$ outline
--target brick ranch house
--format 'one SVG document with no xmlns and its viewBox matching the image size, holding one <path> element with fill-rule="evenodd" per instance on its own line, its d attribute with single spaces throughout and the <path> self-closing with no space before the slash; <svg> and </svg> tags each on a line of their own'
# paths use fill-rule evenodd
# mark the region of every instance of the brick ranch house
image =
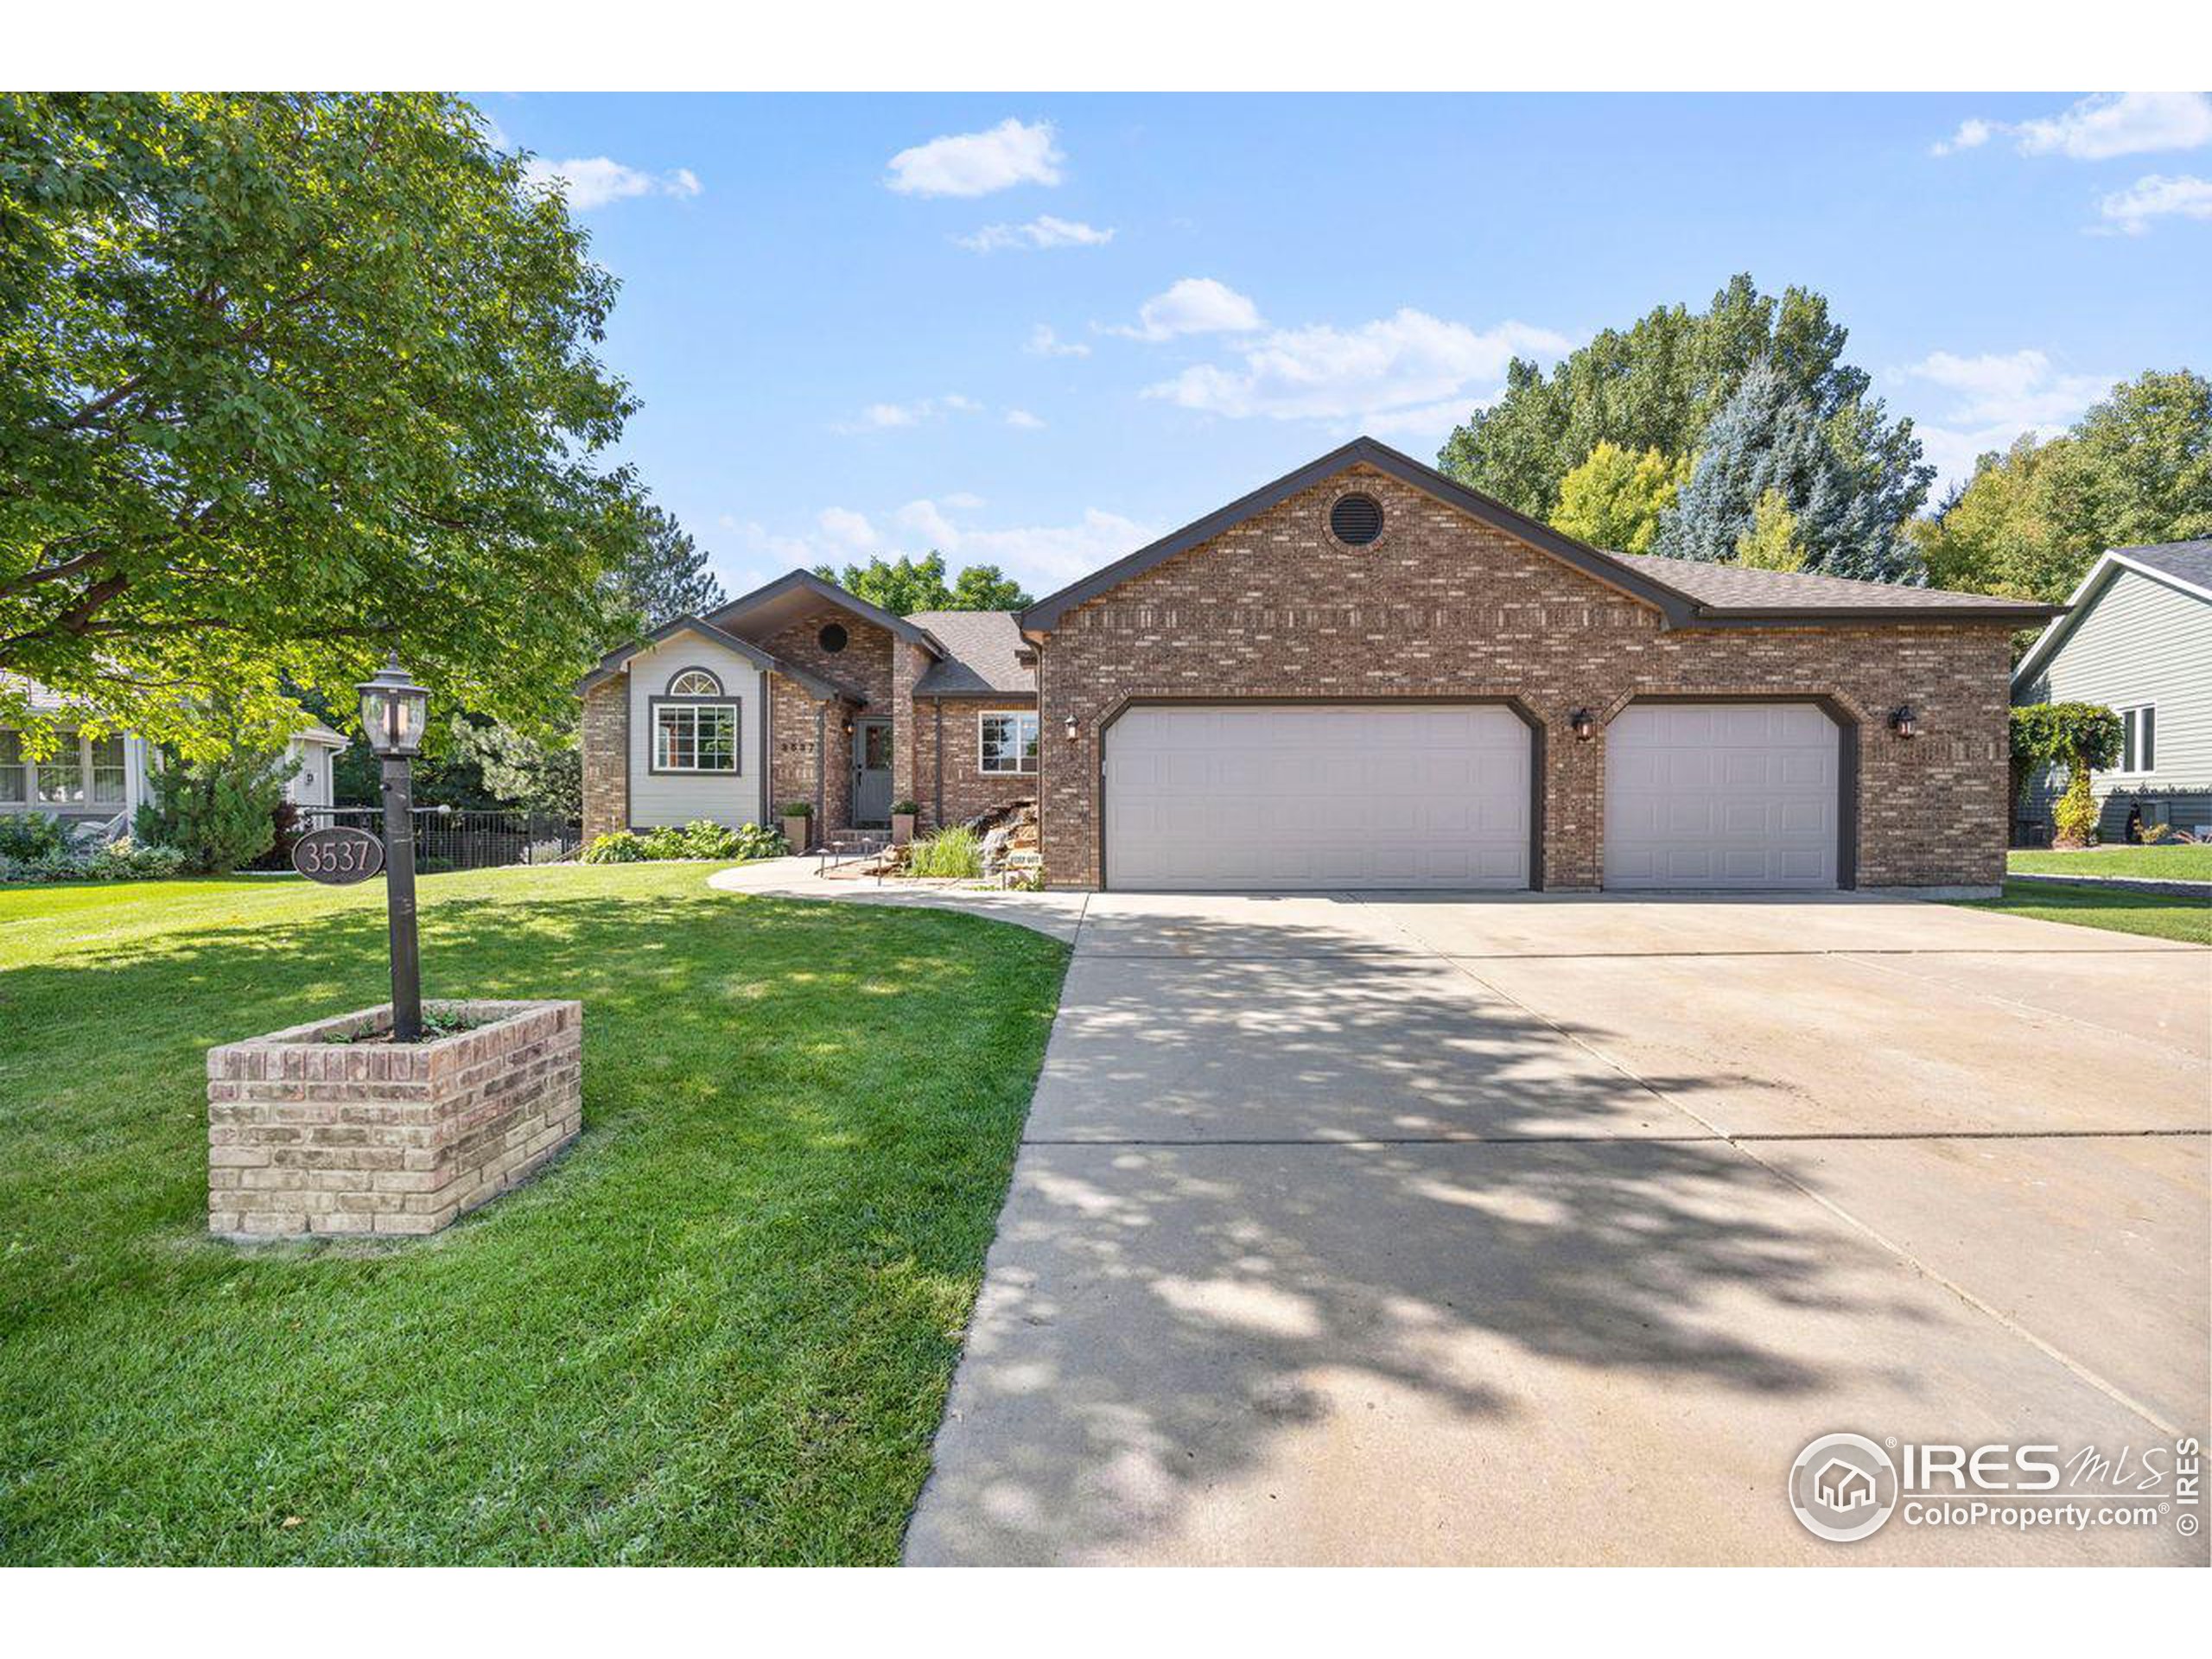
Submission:
<svg viewBox="0 0 2212 1659">
<path fill-rule="evenodd" d="M 1582 544 L 1368 438 L 1358 439 L 1018 613 L 887 613 L 807 572 L 794 572 L 703 617 L 678 618 L 608 658 L 582 683 L 587 834 L 687 821 L 766 822 L 783 801 L 807 798 L 824 830 L 881 821 L 894 799 L 916 800 L 925 830 L 1022 796 L 1038 798 L 1047 882 L 1071 888 L 1993 889 L 2004 874 L 2011 632 L 2059 608 L 1972 594 L 1610 553 Z"/>
</svg>

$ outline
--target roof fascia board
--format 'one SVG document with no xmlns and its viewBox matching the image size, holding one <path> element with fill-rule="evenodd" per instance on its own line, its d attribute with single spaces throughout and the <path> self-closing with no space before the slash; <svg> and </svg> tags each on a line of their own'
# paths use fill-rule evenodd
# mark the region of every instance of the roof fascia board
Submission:
<svg viewBox="0 0 2212 1659">
<path fill-rule="evenodd" d="M 607 654 L 598 667 L 579 682 L 578 693 L 588 691 L 624 669 L 631 658 L 640 652 L 664 643 L 681 632 L 691 632 L 734 652 L 763 670 L 779 673 L 820 697 L 852 697 L 852 694 L 826 679 L 787 663 L 756 645 L 696 616 L 686 615 L 670 620 L 638 641 Z"/>
<path fill-rule="evenodd" d="M 950 655 L 932 633 L 804 569 L 799 568 L 718 607 L 708 615 L 718 623 L 801 587 L 907 641 L 925 647 L 942 659 Z"/>
</svg>

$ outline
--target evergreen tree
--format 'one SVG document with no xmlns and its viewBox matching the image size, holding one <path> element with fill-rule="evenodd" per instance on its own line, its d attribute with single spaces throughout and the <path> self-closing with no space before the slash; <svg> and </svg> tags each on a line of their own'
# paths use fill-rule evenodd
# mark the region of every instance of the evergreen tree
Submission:
<svg viewBox="0 0 2212 1659">
<path fill-rule="evenodd" d="M 650 627 L 680 615 L 700 615 L 725 604 L 727 596 L 719 581 L 707 567 L 707 556 L 672 516 L 657 505 L 648 505 L 640 511 L 640 541 L 616 578 L 617 588 L 637 608 Z"/>
<path fill-rule="evenodd" d="M 281 751 L 274 753 L 235 741 L 227 748 L 207 751 L 189 760 L 170 753 L 149 775 L 153 798 L 140 806 L 133 828 L 137 841 L 174 848 L 185 854 L 185 869 L 194 874 L 226 874 L 251 864 L 276 844 L 276 810 L 285 802 L 284 785 L 297 765 Z"/>
<path fill-rule="evenodd" d="M 1903 531 L 1899 505 L 1924 495 L 1931 469 L 1914 465 L 1909 480 L 1897 485 L 1880 477 L 1878 404 L 1868 418 L 1855 404 L 1825 417 L 1776 365 L 1763 363 L 1751 370 L 1706 432 L 1690 480 L 1661 525 L 1653 550 L 1666 556 L 1713 562 L 1732 561 L 1739 542 L 1754 532 L 1758 499 L 1772 491 L 1794 517 L 1806 569 L 1834 575 L 1917 584 L 1926 579 L 1918 554 Z"/>
</svg>

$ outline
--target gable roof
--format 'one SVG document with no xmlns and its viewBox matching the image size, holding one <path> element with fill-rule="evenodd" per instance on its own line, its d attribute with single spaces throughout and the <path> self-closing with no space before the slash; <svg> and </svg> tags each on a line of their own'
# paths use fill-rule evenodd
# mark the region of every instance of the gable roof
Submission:
<svg viewBox="0 0 2212 1659">
<path fill-rule="evenodd" d="M 895 637 L 919 645 L 941 658 L 947 653 L 928 631 L 849 592 L 838 584 L 799 568 L 707 613 L 707 620 L 726 628 L 750 611 L 795 590 L 805 590 L 892 633 Z"/>
<path fill-rule="evenodd" d="M 2041 671 L 2122 571 L 2132 571 L 2208 602 L 2212 602 L 2212 538 L 2113 549 L 2103 553 L 2070 595 L 2065 613 L 2056 616 L 2032 644 L 2013 671 L 2011 684 L 2017 690 Z"/>
<path fill-rule="evenodd" d="M 948 611 L 914 613 L 908 620 L 938 640 L 948 654 L 924 672 L 913 689 L 916 696 L 953 696 L 1003 695 L 1034 697 L 1037 690 L 1034 667 L 1019 660 L 1025 645 L 1014 613 L 1003 611 Z"/>
<path fill-rule="evenodd" d="M 1049 631 L 1066 613 L 1173 557 L 1355 466 L 1369 466 L 1537 548 L 1587 575 L 1659 610 L 1669 626 L 1780 625 L 1829 620 L 1922 621 L 1938 620 L 2039 620 L 2059 613 L 2056 607 L 1979 595 L 1796 573 L 1747 572 L 1734 567 L 1608 552 L 1580 542 L 1371 438 L 1362 436 L 1048 596 L 1019 614 L 1023 631 Z"/>
<path fill-rule="evenodd" d="M 696 616 L 683 615 L 670 620 L 639 639 L 607 654 L 597 667 L 580 681 L 577 689 L 580 695 L 622 671 L 634 655 L 688 631 L 708 639 L 760 667 L 784 675 L 820 699 L 842 697 L 864 705 L 866 699 L 813 672 L 787 663 L 755 645 Z"/>
</svg>

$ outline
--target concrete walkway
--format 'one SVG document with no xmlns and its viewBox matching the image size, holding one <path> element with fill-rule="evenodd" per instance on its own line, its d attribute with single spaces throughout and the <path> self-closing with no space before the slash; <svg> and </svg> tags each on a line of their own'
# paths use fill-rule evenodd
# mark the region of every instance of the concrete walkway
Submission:
<svg viewBox="0 0 2212 1659">
<path fill-rule="evenodd" d="M 906 1551 L 913 1562 L 2202 1562 L 2206 1541 L 2167 1526 L 2073 1532 L 1888 1527 L 1856 1546 L 1821 1543 L 1786 1506 L 1785 1473 L 1808 1440 L 1838 1429 L 1910 1441 L 2145 1447 L 2206 1429 L 2212 951 L 1986 912 L 1874 899 L 1213 897 L 927 894 L 906 888 L 887 902 L 954 904 L 1074 938 L 1076 952 L 996 1243 Z M 812 877 L 756 865 L 716 884 L 797 897 Z"/>
</svg>

